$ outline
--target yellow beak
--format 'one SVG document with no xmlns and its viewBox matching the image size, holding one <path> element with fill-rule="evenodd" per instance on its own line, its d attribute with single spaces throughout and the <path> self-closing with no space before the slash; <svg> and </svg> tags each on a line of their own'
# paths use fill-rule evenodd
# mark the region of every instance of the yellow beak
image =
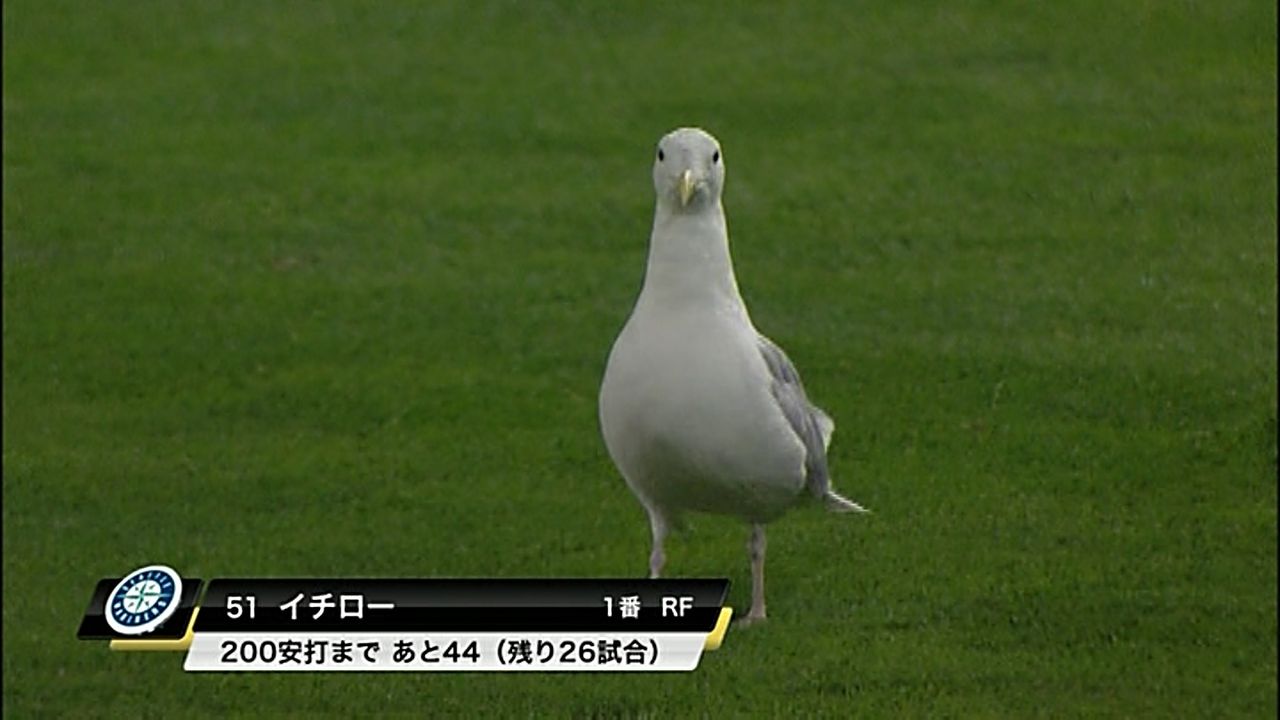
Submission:
<svg viewBox="0 0 1280 720">
<path fill-rule="evenodd" d="M 681 175 L 678 184 L 678 190 L 682 207 L 687 206 L 696 190 L 696 182 L 694 178 L 692 170 L 686 169 Z"/>
</svg>

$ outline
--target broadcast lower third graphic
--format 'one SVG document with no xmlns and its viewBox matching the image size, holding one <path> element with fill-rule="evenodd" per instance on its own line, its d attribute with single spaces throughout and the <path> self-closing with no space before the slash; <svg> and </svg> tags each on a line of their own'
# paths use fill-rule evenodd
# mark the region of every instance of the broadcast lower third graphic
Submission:
<svg viewBox="0 0 1280 720">
<path fill-rule="evenodd" d="M 186 671 L 258 672 L 427 671 L 585 672 L 694 671 L 705 651 L 719 648 L 733 611 L 724 605 L 730 583 L 725 579 L 497 579 L 219 578 L 204 585 L 199 578 L 182 578 L 168 566 L 153 565 L 118 578 L 99 580 L 77 635 L 84 640 L 109 640 L 113 651 L 186 651 Z"/>
</svg>

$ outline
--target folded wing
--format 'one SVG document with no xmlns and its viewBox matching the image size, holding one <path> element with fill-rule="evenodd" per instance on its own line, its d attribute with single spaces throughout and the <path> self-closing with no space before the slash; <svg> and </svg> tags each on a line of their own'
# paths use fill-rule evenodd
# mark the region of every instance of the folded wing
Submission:
<svg viewBox="0 0 1280 720">
<path fill-rule="evenodd" d="M 759 349 L 771 375 L 771 393 L 792 430 L 801 441 L 805 449 L 806 486 L 814 496 L 824 501 L 828 508 L 837 511 L 866 511 L 860 506 L 832 491 L 826 453 L 835 426 L 833 420 L 822 410 L 808 400 L 798 371 L 782 349 L 762 334 L 757 334 Z"/>
</svg>

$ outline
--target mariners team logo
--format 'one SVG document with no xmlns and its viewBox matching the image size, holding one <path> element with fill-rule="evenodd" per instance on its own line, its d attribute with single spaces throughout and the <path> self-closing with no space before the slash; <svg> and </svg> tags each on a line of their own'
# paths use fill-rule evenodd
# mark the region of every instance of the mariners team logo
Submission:
<svg viewBox="0 0 1280 720">
<path fill-rule="evenodd" d="M 108 596 L 105 605 L 105 618 L 109 626 L 118 633 L 129 635 L 139 635 L 153 631 L 165 622 L 179 606 L 183 583 L 177 572 L 164 565 L 152 565 L 134 571 L 119 582 Z"/>
</svg>

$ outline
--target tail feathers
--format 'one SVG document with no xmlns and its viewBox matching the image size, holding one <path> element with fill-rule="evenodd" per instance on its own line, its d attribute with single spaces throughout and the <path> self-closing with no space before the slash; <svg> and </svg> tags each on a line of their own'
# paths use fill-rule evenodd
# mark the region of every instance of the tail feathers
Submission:
<svg viewBox="0 0 1280 720">
<path fill-rule="evenodd" d="M 823 497 L 823 502 L 826 509 L 832 512 L 841 513 L 857 512 L 860 513 L 869 513 L 870 511 L 857 503 L 850 500 L 837 493 L 833 490 L 828 490 Z"/>
</svg>

